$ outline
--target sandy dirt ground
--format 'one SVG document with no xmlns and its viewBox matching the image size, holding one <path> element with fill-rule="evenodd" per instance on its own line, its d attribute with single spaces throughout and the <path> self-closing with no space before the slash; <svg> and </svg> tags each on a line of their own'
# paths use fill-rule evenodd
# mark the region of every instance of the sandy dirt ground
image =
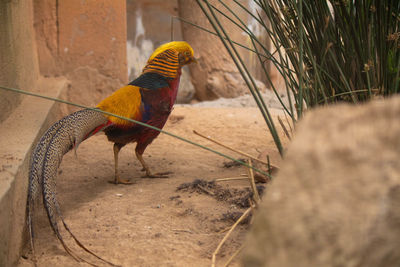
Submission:
<svg viewBox="0 0 400 267">
<path fill-rule="evenodd" d="M 134 155 L 134 144 L 124 147 L 120 154 L 120 164 L 121 178 L 129 178 L 135 183 L 131 185 L 116 185 L 108 183 L 114 176 L 112 144 L 108 142 L 104 135 L 94 136 L 80 145 L 76 155 L 72 152 L 66 154 L 60 167 L 57 181 L 58 197 L 65 220 L 79 240 L 96 253 L 116 264 L 124 266 L 210 266 L 212 254 L 230 226 L 234 223 L 234 215 L 242 213 L 245 209 L 230 199 L 218 200 L 212 194 L 191 190 L 176 190 L 181 185 L 199 179 L 211 181 L 217 178 L 236 177 L 247 171 L 242 167 L 223 167 L 229 160 L 166 135 L 162 134 L 145 150 L 144 158 L 154 171 L 172 171 L 168 179 L 140 178 L 143 174 L 141 167 Z M 280 157 L 259 111 L 255 108 L 221 108 L 175 107 L 171 116 L 164 129 L 237 158 L 244 158 L 196 135 L 191 131 L 196 130 L 221 141 L 228 145 L 257 156 L 262 151 L 267 151 L 273 164 L 280 165 Z M 36 227 L 36 236 L 35 243 L 38 266 L 90 266 L 84 263 L 79 264 L 66 253 L 50 228 L 45 214 L 41 207 L 35 219 Z M 221 266 L 243 243 L 248 226 L 244 224 L 239 227 L 228 240 L 217 257 L 217 266 Z M 101 262 L 78 248 L 64 230 L 63 233 L 65 240 L 78 254 L 96 264 L 103 266 Z M 247 181 L 217 182 L 222 188 L 230 190 L 242 190 L 248 187 Z M 31 253 L 27 250 L 19 262 L 18 267 L 33 266 Z M 236 259 L 231 266 L 238 266 L 240 260 Z"/>
</svg>

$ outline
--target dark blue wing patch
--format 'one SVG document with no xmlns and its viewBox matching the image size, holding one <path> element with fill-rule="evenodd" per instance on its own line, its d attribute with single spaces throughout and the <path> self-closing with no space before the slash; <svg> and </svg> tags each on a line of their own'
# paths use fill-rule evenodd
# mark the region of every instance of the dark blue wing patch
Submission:
<svg viewBox="0 0 400 267">
<path fill-rule="evenodd" d="M 157 73 L 153 73 L 149 72 L 141 75 L 137 78 L 128 84 L 132 85 L 147 89 L 154 90 L 161 88 L 168 87 L 167 79 L 161 75 Z"/>
<path fill-rule="evenodd" d="M 143 112 L 141 121 L 146 123 L 146 121 L 147 123 L 149 119 L 150 121 L 151 115 L 151 106 L 146 104 L 142 105 L 144 106 L 144 112 Z"/>
</svg>

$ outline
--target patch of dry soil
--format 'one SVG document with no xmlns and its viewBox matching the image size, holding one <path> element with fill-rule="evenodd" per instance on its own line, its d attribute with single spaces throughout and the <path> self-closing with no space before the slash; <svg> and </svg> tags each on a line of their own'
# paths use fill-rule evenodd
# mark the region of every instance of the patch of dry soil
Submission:
<svg viewBox="0 0 400 267">
<path fill-rule="evenodd" d="M 57 180 L 58 197 L 65 220 L 75 235 L 92 250 L 106 259 L 123 266 L 208 266 L 213 252 L 225 234 L 223 230 L 231 226 L 235 217 L 246 209 L 230 199 L 219 199 L 212 195 L 196 190 L 190 190 L 190 186 L 185 186 L 200 178 L 205 184 L 217 178 L 234 177 L 246 172 L 245 168 L 235 166 L 228 168 L 223 166 L 229 160 L 166 135 L 162 134 L 146 150 L 144 158 L 154 171 L 173 171 L 168 179 L 157 179 L 141 178 L 142 174 L 141 167 L 134 155 L 134 144 L 124 147 L 120 154 L 120 164 L 121 178 L 130 178 L 135 183 L 131 185 L 115 185 L 108 183 L 114 176 L 112 144 L 107 141 L 104 135 L 94 136 L 80 145 L 76 157 L 73 151 L 64 156 Z M 280 165 L 280 158 L 260 113 L 257 108 L 208 108 L 176 107 L 164 129 L 238 158 L 242 157 L 193 134 L 193 130 L 209 135 L 231 146 L 257 156 L 260 151 L 268 151 L 272 164 Z M 40 208 L 36 219 L 36 250 L 38 266 L 75 266 L 80 265 L 66 253 L 50 228 L 45 213 Z M 248 225 L 242 224 L 224 246 L 217 258 L 217 263 L 222 264 L 242 245 Z M 219 189 L 243 193 L 248 184 L 244 181 L 218 182 Z M 86 254 L 77 247 L 64 231 L 64 236 L 68 243 L 83 257 L 101 265 L 101 262 Z M 19 267 L 33 266 L 30 252 L 20 259 Z M 239 265 L 237 259 L 232 266 Z"/>
</svg>

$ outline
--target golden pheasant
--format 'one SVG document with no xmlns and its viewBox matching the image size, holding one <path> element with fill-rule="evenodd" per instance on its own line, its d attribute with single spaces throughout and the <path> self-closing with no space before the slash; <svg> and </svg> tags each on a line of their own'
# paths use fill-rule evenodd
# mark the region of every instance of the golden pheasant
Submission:
<svg viewBox="0 0 400 267">
<path fill-rule="evenodd" d="M 98 132 L 104 131 L 109 141 L 114 143 L 115 174 L 114 183 L 129 183 L 129 181 L 120 179 L 118 171 L 118 154 L 121 148 L 132 141 L 137 143 L 135 151 L 136 155 L 148 177 L 154 177 L 163 176 L 163 173 L 153 175 L 142 156 L 146 148 L 158 135 L 159 131 L 112 116 L 106 115 L 95 110 L 85 109 L 71 114 L 65 117 L 51 126 L 42 137 L 35 148 L 32 157 L 29 175 L 28 206 L 28 226 L 31 237 L 31 245 L 34 253 L 32 218 L 35 201 L 41 192 L 43 196 L 43 200 L 50 224 L 60 242 L 68 253 L 78 261 L 85 261 L 73 253 L 63 240 L 57 224 L 59 218 L 66 229 L 79 246 L 87 252 L 108 263 L 82 245 L 75 237 L 64 222 L 56 196 L 56 185 L 55 180 L 58 168 L 64 154 L 74 148 L 76 149 L 81 142 Z M 193 50 L 187 42 L 179 41 L 164 44 L 157 48 L 150 57 L 140 76 L 99 103 L 96 108 L 108 112 L 142 122 L 161 129 L 166 122 L 174 104 L 177 95 L 182 67 L 187 64 L 195 61 Z"/>
</svg>

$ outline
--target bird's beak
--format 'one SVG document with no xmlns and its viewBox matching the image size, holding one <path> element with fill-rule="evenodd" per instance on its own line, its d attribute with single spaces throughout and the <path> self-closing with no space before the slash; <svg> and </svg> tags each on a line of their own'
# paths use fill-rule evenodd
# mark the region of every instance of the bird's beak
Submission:
<svg viewBox="0 0 400 267">
<path fill-rule="evenodd" d="M 196 63 L 197 64 L 198 63 L 197 59 L 192 56 L 191 58 L 190 56 L 190 60 L 189 63 Z"/>
</svg>

